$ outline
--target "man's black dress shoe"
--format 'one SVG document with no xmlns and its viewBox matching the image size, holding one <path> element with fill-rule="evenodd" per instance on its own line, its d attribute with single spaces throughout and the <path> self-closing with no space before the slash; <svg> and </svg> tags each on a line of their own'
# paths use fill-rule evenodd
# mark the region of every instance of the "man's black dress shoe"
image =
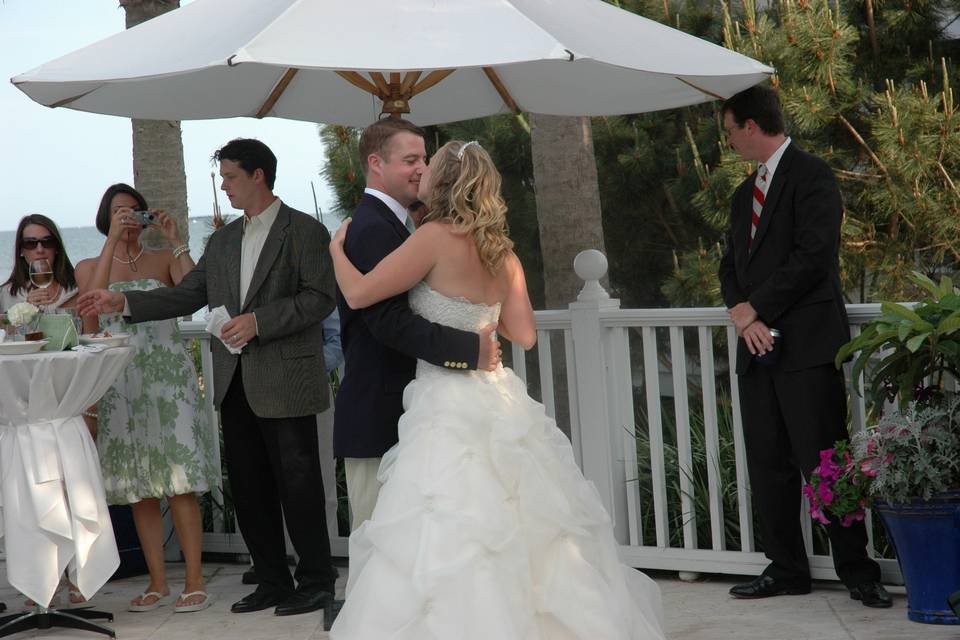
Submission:
<svg viewBox="0 0 960 640">
<path fill-rule="evenodd" d="M 882 585 L 882 584 L 876 581 L 871 581 L 862 584 L 850 589 L 850 597 L 855 600 L 860 600 L 864 606 L 875 608 L 888 608 L 892 606 L 892 598 Z"/>
<path fill-rule="evenodd" d="M 948 604 L 953 611 L 955 615 L 960 616 L 960 591 L 956 591 L 948 596 L 947 601 Z"/>
<path fill-rule="evenodd" d="M 747 599 L 763 598 L 782 595 L 801 595 L 810 593 L 811 589 L 809 581 L 792 580 L 794 581 L 777 580 L 768 575 L 761 575 L 750 582 L 736 585 L 730 589 L 729 593 L 736 598 Z"/>
<path fill-rule="evenodd" d="M 259 584 L 259 580 L 256 573 L 255 569 L 251 568 L 242 574 L 242 584 L 249 585 L 254 585 Z"/>
<path fill-rule="evenodd" d="M 6 610 L 6 606 L 5 603 L 1 602 L 0 603 L 0 612 L 2 612 Z"/>
<path fill-rule="evenodd" d="M 297 591 L 277 605 L 274 613 L 278 616 L 296 615 L 315 611 L 325 607 L 328 602 L 333 599 L 333 593 L 329 591 L 325 591 L 317 589 L 304 589 Z"/>
<path fill-rule="evenodd" d="M 336 619 L 344 605 L 346 601 L 333 598 L 324 606 L 324 631 L 330 631 Z"/>
<path fill-rule="evenodd" d="M 276 606 L 290 597 L 289 592 L 277 591 L 268 589 L 258 588 L 257 590 L 232 605 L 231 612 L 236 613 L 243 613 L 259 611 Z"/>
</svg>

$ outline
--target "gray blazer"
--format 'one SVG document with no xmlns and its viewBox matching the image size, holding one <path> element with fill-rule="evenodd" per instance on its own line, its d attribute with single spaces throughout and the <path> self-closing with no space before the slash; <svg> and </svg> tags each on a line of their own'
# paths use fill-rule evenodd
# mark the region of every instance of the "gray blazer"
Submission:
<svg viewBox="0 0 960 640">
<path fill-rule="evenodd" d="M 211 235 L 201 259 L 177 286 L 144 292 L 126 292 L 132 323 L 189 315 L 206 305 L 212 309 L 224 305 L 231 316 L 253 311 L 256 315 L 259 335 L 246 345 L 241 354 L 232 355 L 218 339 L 212 339 L 214 402 L 219 408 L 242 358 L 242 379 L 247 400 L 255 415 L 266 418 L 282 418 L 306 416 L 325 411 L 329 406 L 323 351 L 322 321 L 335 307 L 335 281 L 328 249 L 330 237 L 324 226 L 310 216 L 282 204 L 263 246 L 245 301 L 239 299 L 240 262 L 243 222 L 241 217 Z"/>
</svg>

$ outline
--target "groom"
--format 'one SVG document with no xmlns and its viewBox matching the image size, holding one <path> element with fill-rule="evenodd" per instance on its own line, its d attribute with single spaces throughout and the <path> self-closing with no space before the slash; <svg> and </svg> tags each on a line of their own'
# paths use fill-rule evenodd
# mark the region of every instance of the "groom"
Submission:
<svg viewBox="0 0 960 640">
<path fill-rule="evenodd" d="M 483 328 L 478 334 L 432 323 L 412 312 L 405 293 L 363 309 L 352 310 L 338 292 L 337 300 L 341 318 L 341 338 L 345 359 L 345 376 L 337 395 L 334 422 L 334 454 L 345 459 L 346 484 L 351 511 L 351 527 L 353 531 L 372 516 L 380 487 L 377 475 L 382 455 L 398 441 L 397 424 L 403 410 L 402 391 L 415 376 L 417 358 L 451 369 L 494 369 L 499 361 L 499 343 L 490 339 L 495 325 Z M 417 200 L 420 180 L 427 163 L 422 129 L 402 119 L 385 119 L 366 127 L 358 145 L 367 186 L 355 212 L 344 246 L 345 254 L 362 273 L 370 272 L 388 253 L 399 247 L 415 228 L 407 208 Z"/>
</svg>

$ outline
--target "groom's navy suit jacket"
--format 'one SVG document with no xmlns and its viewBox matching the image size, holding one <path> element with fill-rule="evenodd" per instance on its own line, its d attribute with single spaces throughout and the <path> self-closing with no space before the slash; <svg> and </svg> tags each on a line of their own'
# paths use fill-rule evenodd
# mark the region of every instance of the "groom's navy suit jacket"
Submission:
<svg viewBox="0 0 960 640">
<path fill-rule="evenodd" d="M 337 300 L 341 321 L 341 339 L 345 360 L 345 376 L 337 394 L 334 422 L 334 453 L 336 457 L 369 458 L 380 457 L 398 441 L 397 424 L 403 411 L 402 391 L 415 375 L 417 357 L 442 367 L 476 369 L 479 352 L 478 334 L 432 323 L 412 312 L 405 293 L 360 310 L 350 309 L 338 289 Z M 387 205 L 373 195 L 364 194 L 354 214 L 344 245 L 346 255 L 360 272 L 367 273 L 409 236 L 409 232 Z"/>
</svg>

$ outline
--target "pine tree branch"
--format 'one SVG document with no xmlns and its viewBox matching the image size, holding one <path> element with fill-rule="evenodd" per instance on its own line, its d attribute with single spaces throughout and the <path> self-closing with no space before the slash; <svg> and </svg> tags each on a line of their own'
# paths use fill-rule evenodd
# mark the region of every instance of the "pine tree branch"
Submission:
<svg viewBox="0 0 960 640">
<path fill-rule="evenodd" d="M 837 115 L 839 119 L 858 143 L 864 148 L 873 161 L 882 172 L 885 177 L 889 178 L 889 172 L 886 167 L 873 151 L 864 139 L 850 122 L 842 115 Z"/>
<path fill-rule="evenodd" d="M 867 182 L 883 179 L 884 176 L 876 174 L 839 169 L 834 169 L 839 179 L 856 180 L 856 181 Z"/>
<path fill-rule="evenodd" d="M 680 246 L 680 243 L 666 219 L 664 218 L 663 213 L 660 207 L 655 207 L 657 217 L 674 246 Z M 663 189 L 669 205 L 675 210 L 675 202 L 674 202 L 666 184 L 664 184 Z"/>
<path fill-rule="evenodd" d="M 938 168 L 955 196 L 960 197 L 960 192 L 957 188 L 943 164 L 939 160 L 936 163 L 937 168 Z"/>
<path fill-rule="evenodd" d="M 898 210 L 897 196 L 892 184 L 889 172 L 886 167 L 851 123 L 841 114 L 837 116 L 841 122 L 847 129 L 858 143 L 864 148 L 873 161 L 881 171 L 886 179 L 888 189 L 893 200 L 892 207 L 888 223 L 889 227 L 889 234 L 892 239 L 896 239 L 899 234 L 899 222 L 902 218 L 913 230 L 914 226 L 902 216 Z"/>
<path fill-rule="evenodd" d="M 871 45 L 872 51 L 875 57 L 879 57 L 879 48 L 877 39 L 874 15 L 873 0 L 866 0 L 866 20 L 868 28 L 869 38 Z"/>
</svg>

